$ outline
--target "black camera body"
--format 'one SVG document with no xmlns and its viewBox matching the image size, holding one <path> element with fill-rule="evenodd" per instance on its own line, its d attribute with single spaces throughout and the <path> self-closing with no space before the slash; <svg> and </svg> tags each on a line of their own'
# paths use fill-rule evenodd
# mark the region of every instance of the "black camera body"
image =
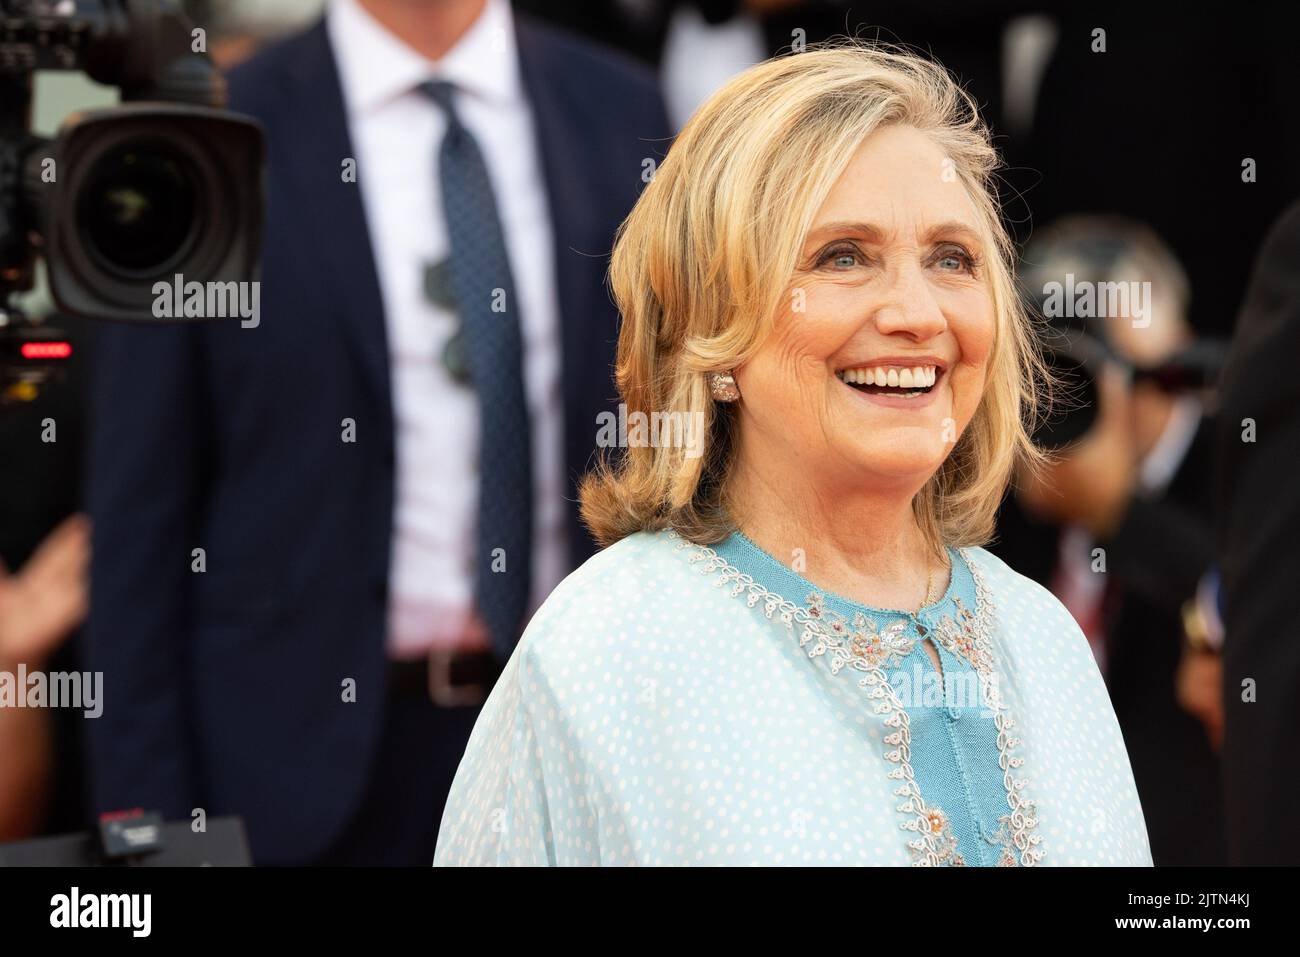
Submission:
<svg viewBox="0 0 1300 957">
<path fill-rule="evenodd" d="M 255 283 L 258 275 L 264 207 L 263 183 L 264 137 L 257 121 L 225 110 L 226 83 L 205 53 L 206 39 L 169 0 L 0 0 L 0 391 L 18 381 L 37 382 L 51 362 L 51 351 L 30 345 L 42 337 L 7 301 L 11 292 L 32 288 L 36 258 L 46 261 L 51 293 L 60 312 L 84 318 L 146 323 L 179 321 L 154 313 L 154 284 L 182 276 L 185 282 Z M 52 140 L 30 133 L 32 80 L 35 70 L 80 70 L 97 82 L 120 88 L 121 106 L 71 115 Z"/>
</svg>

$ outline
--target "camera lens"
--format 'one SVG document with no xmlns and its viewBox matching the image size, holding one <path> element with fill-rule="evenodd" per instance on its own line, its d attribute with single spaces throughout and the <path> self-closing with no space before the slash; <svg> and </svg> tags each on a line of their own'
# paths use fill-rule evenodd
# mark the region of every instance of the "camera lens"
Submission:
<svg viewBox="0 0 1300 957">
<path fill-rule="evenodd" d="M 112 272 L 142 278 L 161 275 L 184 257 L 201 225 L 197 218 L 198 193 L 191 165 L 164 143 L 147 141 L 119 145 L 98 160 L 88 175 L 78 208 L 81 230 L 91 254 Z"/>
<path fill-rule="evenodd" d="M 205 107 L 163 103 L 131 102 L 108 109 L 75 114 L 63 125 L 56 139 L 29 149 L 22 164 L 25 207 L 45 239 L 50 292 L 62 312 L 123 322 L 172 323 L 177 317 L 156 315 L 160 280 L 172 287 L 178 274 L 185 283 L 255 282 L 261 246 L 264 139 L 256 122 Z M 51 158 L 58 164 L 58 181 L 47 178 Z"/>
</svg>

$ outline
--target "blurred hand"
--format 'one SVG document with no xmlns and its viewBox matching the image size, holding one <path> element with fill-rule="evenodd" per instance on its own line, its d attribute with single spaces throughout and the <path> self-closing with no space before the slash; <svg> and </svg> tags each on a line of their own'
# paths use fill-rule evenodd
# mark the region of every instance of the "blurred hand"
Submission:
<svg viewBox="0 0 1300 957">
<path fill-rule="evenodd" d="M 1221 747 L 1224 722 L 1222 688 L 1223 673 L 1221 657 L 1215 653 L 1184 648 L 1176 674 L 1176 694 L 1179 705 L 1204 725 L 1212 747 L 1217 750 Z"/>
<path fill-rule="evenodd" d="M 1035 477 L 1023 468 L 1017 473 L 1017 496 L 1022 506 L 1037 518 L 1087 528 L 1095 538 L 1105 539 L 1113 532 L 1124 514 L 1136 486 L 1139 457 L 1133 422 L 1132 399 L 1126 377 L 1117 367 L 1107 366 L 1098 381 L 1098 415 L 1092 429 L 1078 442 L 1054 454 L 1054 460 Z"/>
<path fill-rule="evenodd" d="M 467 627 L 461 640 L 456 646 L 455 651 L 474 653 L 491 650 L 491 637 L 489 629 L 476 610 L 471 616 Z"/>
<path fill-rule="evenodd" d="M 90 550 L 90 522 L 84 515 L 77 514 L 68 518 L 48 535 L 18 574 L 11 574 L 0 561 L 0 662 L 26 663 L 30 666 L 44 661 L 85 617 L 88 606 L 88 569 Z"/>
</svg>

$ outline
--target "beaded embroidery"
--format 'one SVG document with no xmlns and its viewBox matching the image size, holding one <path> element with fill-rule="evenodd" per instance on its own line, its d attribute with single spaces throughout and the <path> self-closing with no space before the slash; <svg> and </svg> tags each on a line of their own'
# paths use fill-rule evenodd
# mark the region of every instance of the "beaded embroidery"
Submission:
<svg viewBox="0 0 1300 957">
<path fill-rule="evenodd" d="M 878 631 L 873 620 L 858 612 L 850 623 L 825 608 L 823 597 L 814 591 L 804 608 L 770 591 L 708 547 L 686 540 L 670 528 L 665 534 L 677 540 L 676 549 L 688 551 L 687 562 L 701 565 L 700 574 L 720 573 L 713 584 L 729 590 L 731 597 L 744 597 L 749 608 L 761 605 L 767 619 L 777 618 L 792 635 L 799 626 L 799 643 L 813 659 L 829 655 L 831 673 L 838 674 L 847 667 L 863 674 L 857 683 L 875 703 L 873 709 L 887 727 L 885 757 L 893 766 L 886 775 L 899 783 L 893 794 L 903 799 L 896 809 L 906 816 L 900 827 L 919 836 L 907 842 L 915 866 L 964 866 L 946 815 L 939 807 L 925 804 L 910 763 L 911 745 L 910 719 L 881 666 L 911 650 L 916 640 L 905 635 L 906 620 L 899 620 Z M 980 570 L 964 549 L 960 549 L 976 585 L 976 610 L 972 612 L 956 597 L 957 619 L 945 615 L 936 627 L 935 637 L 944 647 L 970 661 L 980 675 L 984 702 L 995 722 L 999 759 L 1009 810 L 998 833 L 988 840 L 1003 847 L 998 866 L 1034 866 L 1044 857 L 1040 835 L 1032 833 L 1038 824 L 1036 803 L 1025 795 L 1027 781 L 1013 774 L 1024 762 L 1015 752 L 1023 740 L 1010 734 L 1014 724 L 997 686 L 990 636 L 993 629 L 993 604 Z"/>
<path fill-rule="evenodd" d="M 999 830 L 992 835 L 984 837 L 985 841 L 992 845 L 1001 847 L 1001 852 L 996 867 L 1016 867 L 1016 860 L 1012 839 L 1007 830 L 1011 819 L 1011 815 L 1005 815 L 999 819 L 1000 823 Z"/>
<path fill-rule="evenodd" d="M 966 607 L 958 595 L 952 599 L 958 610 L 956 622 L 951 616 L 944 616 L 936 627 L 935 638 L 950 652 L 969 661 L 980 675 L 986 677 L 993 673 L 993 658 L 987 642 L 984 638 L 975 615 Z M 977 590 L 977 604 L 980 595 Z"/>
<path fill-rule="evenodd" d="M 929 838 L 933 840 L 938 864 L 950 866 L 965 866 L 966 862 L 958 850 L 958 841 L 951 828 L 950 822 L 942 809 L 936 806 L 930 806 L 919 822 L 908 822 L 902 826 L 908 829 L 920 829 Z"/>
<path fill-rule="evenodd" d="M 823 595 L 812 591 L 805 600 L 807 609 L 810 616 L 823 622 L 832 633 L 841 639 L 848 638 L 851 654 L 873 668 L 891 664 L 907 656 L 915 646 L 915 640 L 906 634 L 906 622 L 901 620 L 890 623 L 884 630 L 878 630 L 874 621 L 861 612 L 856 612 L 851 622 L 841 615 L 825 608 Z M 833 671 L 837 672 L 842 665 L 832 664 Z"/>
</svg>

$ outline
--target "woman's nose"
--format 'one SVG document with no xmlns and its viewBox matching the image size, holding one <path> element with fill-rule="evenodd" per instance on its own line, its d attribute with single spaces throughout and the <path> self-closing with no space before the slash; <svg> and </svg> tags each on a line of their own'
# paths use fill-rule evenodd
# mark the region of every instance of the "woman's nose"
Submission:
<svg viewBox="0 0 1300 957">
<path fill-rule="evenodd" d="M 923 270 L 918 267 L 901 269 L 893 273 L 891 281 L 875 305 L 874 318 L 878 331 L 883 335 L 898 333 L 908 334 L 919 341 L 923 341 L 941 333 L 947 327 L 947 320 L 925 277 Z"/>
</svg>

